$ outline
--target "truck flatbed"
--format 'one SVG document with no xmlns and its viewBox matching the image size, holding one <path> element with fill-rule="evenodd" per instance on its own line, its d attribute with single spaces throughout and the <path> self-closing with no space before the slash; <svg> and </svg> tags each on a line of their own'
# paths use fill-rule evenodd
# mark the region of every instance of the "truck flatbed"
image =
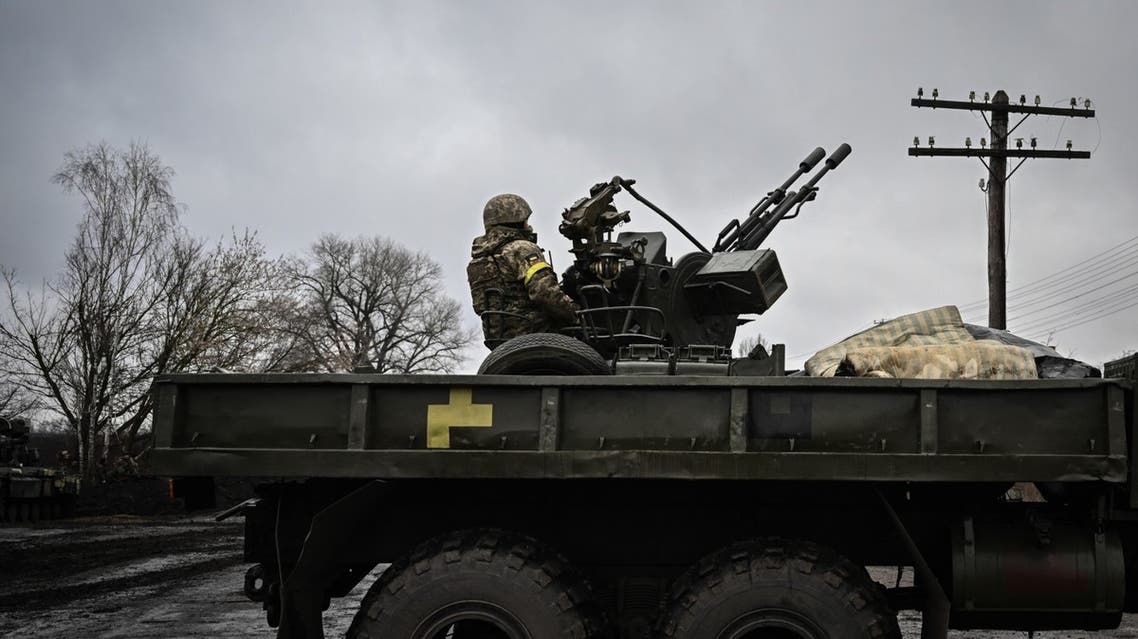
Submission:
<svg viewBox="0 0 1138 639">
<path fill-rule="evenodd" d="M 822 620 L 845 596 L 873 603 L 823 626 L 830 631 L 852 624 L 898 639 L 895 609 L 921 609 L 926 638 L 946 638 L 947 628 L 1115 628 L 1123 611 L 1138 610 L 1138 572 L 1127 568 L 1138 553 L 1138 484 L 1130 462 L 1138 454 L 1133 383 L 1117 379 L 983 381 L 694 375 L 524 376 L 518 375 L 206 374 L 164 376 L 155 381 L 154 470 L 176 477 L 237 476 L 272 478 L 239 512 L 246 518 L 247 596 L 261 603 L 282 638 L 323 636 L 320 611 L 330 597 L 343 596 L 378 563 L 393 563 L 365 597 L 348 636 L 479 636 L 483 617 L 501 630 L 550 602 L 579 597 L 573 607 L 525 623 L 563 625 L 523 636 L 703 637 L 668 630 L 669 624 L 710 623 L 718 606 L 764 596 L 733 567 L 744 556 L 755 579 L 780 579 L 787 566 L 820 561 L 827 571 L 802 578 L 838 599 L 807 613 Z M 862 565 L 909 566 L 917 574 L 916 586 L 884 589 L 869 582 Z M 533 600 L 510 574 L 520 556 L 537 558 L 542 594 Z M 739 611 L 759 626 L 797 622 L 799 613 L 781 605 L 758 612 Z M 1004 493 L 1014 482 L 1037 482 L 1048 503 L 1008 502 Z M 477 602 L 449 595 L 451 579 L 506 611 L 489 614 Z M 459 606 L 453 623 L 418 610 L 423 600 L 442 612 Z M 559 578 L 558 565 L 573 566 L 571 583 Z M 721 595 L 725 579 L 742 599 Z"/>
<path fill-rule="evenodd" d="M 886 481 L 1089 481 L 1123 482 L 1127 480 L 1126 382 L 1117 380 L 962 381 L 773 377 L 549 377 L 318 375 L 233 375 L 169 375 L 155 383 L 161 421 L 156 424 L 155 465 L 170 474 L 378 478 L 627 478 Z"/>
</svg>

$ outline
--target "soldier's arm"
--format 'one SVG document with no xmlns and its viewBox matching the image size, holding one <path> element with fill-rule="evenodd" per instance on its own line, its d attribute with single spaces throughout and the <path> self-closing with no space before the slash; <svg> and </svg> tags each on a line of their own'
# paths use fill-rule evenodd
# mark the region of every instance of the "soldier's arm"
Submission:
<svg viewBox="0 0 1138 639">
<path fill-rule="evenodd" d="M 522 281 L 531 300 L 553 317 L 567 323 L 575 323 L 578 307 L 560 288 L 556 275 L 545 259 L 540 247 L 530 242 L 516 242 L 511 251 L 517 270 L 517 274 Z"/>
</svg>

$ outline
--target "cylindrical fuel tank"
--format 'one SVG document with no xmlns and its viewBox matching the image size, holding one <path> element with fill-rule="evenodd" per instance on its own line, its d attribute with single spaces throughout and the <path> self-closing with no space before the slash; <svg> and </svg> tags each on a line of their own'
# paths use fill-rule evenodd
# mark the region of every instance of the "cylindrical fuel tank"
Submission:
<svg viewBox="0 0 1138 639">
<path fill-rule="evenodd" d="M 1033 630 L 1056 629 L 1100 629 L 1117 627 L 1120 621 L 1125 589 L 1125 569 L 1121 542 L 1116 532 L 1109 529 L 1099 530 L 1091 525 L 1045 521 L 987 522 L 967 518 L 954 525 L 951 534 L 952 556 L 952 596 L 951 627 Z"/>
</svg>

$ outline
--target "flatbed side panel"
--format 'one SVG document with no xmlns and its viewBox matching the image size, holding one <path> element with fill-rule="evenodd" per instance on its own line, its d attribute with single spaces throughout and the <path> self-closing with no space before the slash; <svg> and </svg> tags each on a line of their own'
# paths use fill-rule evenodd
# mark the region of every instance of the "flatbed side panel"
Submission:
<svg viewBox="0 0 1138 639">
<path fill-rule="evenodd" d="M 940 453 L 961 453 L 1058 454 L 1073 453 L 1106 454 L 1108 449 L 1111 414 L 1107 409 L 1107 396 L 1113 387 L 1107 385 L 1096 388 L 1060 388 L 1041 392 L 1036 389 L 943 389 L 938 391 L 939 442 L 938 449 Z"/>
<path fill-rule="evenodd" d="M 420 385 L 407 387 L 384 385 L 372 387 L 368 424 L 368 448 L 379 449 L 420 450 L 431 448 L 449 448 L 479 450 L 537 450 L 539 446 L 541 399 L 542 389 L 538 387 L 498 387 L 449 385 Z"/>
<path fill-rule="evenodd" d="M 191 474 L 353 477 L 650 477 L 968 481 L 981 477 L 986 481 L 1123 481 L 1127 452 L 1121 443 L 1127 423 L 1121 405 L 1131 391 L 1129 385 L 1108 380 L 1046 380 L 1026 382 L 952 382 L 940 380 L 857 380 L 705 377 L 635 378 L 446 376 L 400 377 L 349 375 L 246 376 L 205 375 L 168 377 L 157 382 L 156 469 L 172 474 L 185 473 L 191 459 L 212 469 Z"/>
<path fill-rule="evenodd" d="M 571 479 L 604 478 L 713 480 L 723 479 L 807 481 L 942 482 L 975 482 L 980 478 L 989 482 L 1043 481 L 1102 481 L 1118 483 L 1126 481 L 1126 458 L 1083 455 L 947 455 L 784 452 L 751 453 L 655 451 L 366 451 L 213 449 L 201 448 L 189 450 L 155 449 L 152 461 L 161 472 L 172 475 L 259 476 L 397 479 L 431 478 L 474 479 Z"/>
<path fill-rule="evenodd" d="M 351 391 L 351 386 L 347 384 L 329 386 L 266 384 L 260 385 L 184 384 L 178 386 L 177 407 L 171 440 L 173 447 L 251 448 L 264 446 L 271 442 L 273 447 L 347 449 Z M 166 419 L 160 408 L 156 416 Z"/>
</svg>

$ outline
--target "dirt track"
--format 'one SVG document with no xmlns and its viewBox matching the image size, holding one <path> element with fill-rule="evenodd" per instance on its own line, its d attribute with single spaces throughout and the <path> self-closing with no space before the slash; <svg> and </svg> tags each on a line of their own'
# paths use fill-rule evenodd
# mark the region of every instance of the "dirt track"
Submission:
<svg viewBox="0 0 1138 639">
<path fill-rule="evenodd" d="M 206 517 L 111 517 L 83 519 L 0 528 L 0 637 L 96 637 L 119 638 L 180 637 L 273 637 L 276 633 L 265 624 L 261 607 L 247 600 L 240 591 L 245 568 L 241 555 L 242 524 L 239 518 L 219 524 Z M 351 597 L 335 600 L 324 616 L 327 637 L 344 636 L 357 602 L 372 579 L 366 579 Z M 1038 639 L 1109 637 L 1138 637 L 1138 616 L 1130 615 L 1119 630 L 1097 633 L 1075 632 L 1036 632 Z M 1000 639 L 1027 636 L 1022 632 L 970 632 L 951 633 L 954 639 Z M 918 639 L 920 632 L 919 614 L 903 611 L 900 622 L 906 639 Z"/>
</svg>

